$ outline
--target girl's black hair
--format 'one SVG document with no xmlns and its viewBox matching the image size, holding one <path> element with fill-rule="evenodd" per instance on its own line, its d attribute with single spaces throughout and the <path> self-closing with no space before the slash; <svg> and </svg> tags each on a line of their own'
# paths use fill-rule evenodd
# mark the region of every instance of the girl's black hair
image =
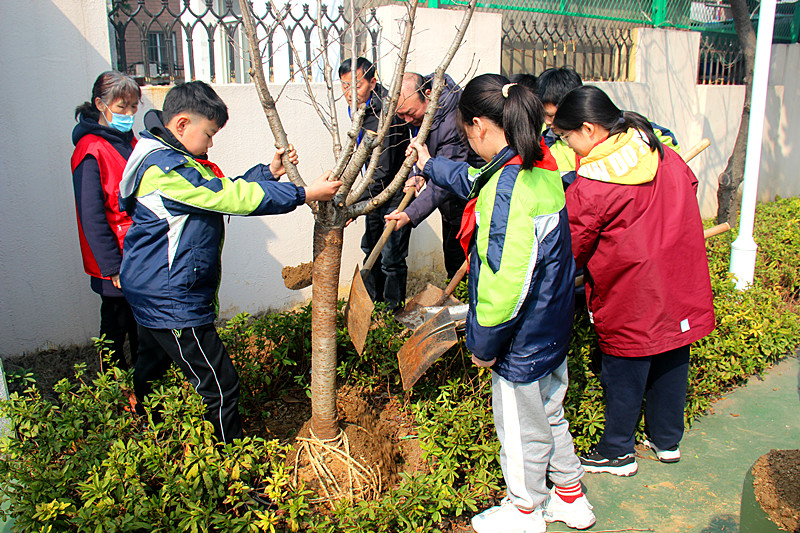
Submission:
<svg viewBox="0 0 800 533">
<path fill-rule="evenodd" d="M 630 111 L 622 111 L 616 106 L 605 92 L 595 86 L 581 86 L 567 93 L 559 103 L 553 122 L 553 126 L 559 129 L 567 131 L 580 129 L 585 122 L 599 125 L 608 130 L 610 136 L 625 132 L 630 128 L 634 128 L 643 133 L 652 152 L 658 150 L 660 157 L 664 156 L 664 147 L 656 135 L 650 122 L 640 114 Z"/>
<path fill-rule="evenodd" d="M 527 87 L 515 83 L 506 88 L 506 97 L 503 93 L 503 88 L 511 83 L 506 77 L 494 74 L 484 74 L 474 78 L 464 87 L 458 106 L 459 126 L 463 131 L 463 125 L 471 125 L 475 117 L 487 118 L 503 129 L 509 146 L 522 157 L 522 169 L 532 169 L 535 163 L 542 160 L 544 156 L 540 141 L 543 122 L 543 108 L 541 103 Z"/>
<path fill-rule="evenodd" d="M 106 71 L 99 75 L 94 83 L 90 100 L 76 107 L 75 112 L 75 118 L 78 119 L 81 115 L 94 120 L 98 120 L 100 116 L 100 112 L 95 105 L 95 99 L 99 97 L 104 102 L 109 105 L 119 98 L 128 98 L 135 97 L 137 101 L 141 99 L 141 89 L 137 83 L 129 76 L 117 71 Z"/>
</svg>

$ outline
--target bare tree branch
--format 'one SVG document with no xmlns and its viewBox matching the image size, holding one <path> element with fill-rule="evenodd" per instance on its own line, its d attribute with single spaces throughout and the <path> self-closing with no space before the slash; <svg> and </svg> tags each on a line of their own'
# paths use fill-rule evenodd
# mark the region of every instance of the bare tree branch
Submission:
<svg viewBox="0 0 800 533">
<path fill-rule="evenodd" d="M 353 119 L 351 127 L 347 134 L 348 138 L 347 143 L 342 151 L 332 172 L 332 176 L 341 176 L 350 160 L 358 138 L 358 133 L 361 127 L 366 109 L 366 106 L 361 106 L 353 117 Z"/>
<path fill-rule="evenodd" d="M 398 103 L 408 52 L 412 38 L 416 12 L 418 4 L 413 2 L 408 11 L 408 15 L 405 21 L 404 30 L 397 62 L 392 80 L 392 84 L 387 101 L 382 108 L 376 142 L 377 146 L 373 153 L 364 178 L 357 188 L 348 195 L 348 191 L 341 191 L 340 195 L 347 195 L 346 205 L 351 205 L 358 201 L 373 181 L 383 147 L 383 141 L 391 125 Z"/>
<path fill-rule="evenodd" d="M 252 66 L 250 70 L 250 75 L 254 80 L 261 103 L 278 148 L 285 148 L 288 152 L 289 142 L 285 131 L 264 77 L 263 68 L 263 61 L 256 38 L 257 34 L 251 9 L 253 5 L 247 0 L 239 0 L 243 20 L 248 38 L 252 62 Z M 297 186 L 305 186 L 305 183 L 301 177 L 296 166 L 289 159 L 285 153 L 282 159 L 289 180 Z"/>
<path fill-rule="evenodd" d="M 430 130 L 435 113 L 438 107 L 438 101 L 444 87 L 444 75 L 446 70 L 461 44 L 477 4 L 477 0 L 470 0 L 455 37 L 444 58 L 435 71 L 430 98 L 423 121 L 417 136 L 419 142 L 424 143 Z M 373 199 L 359 202 L 347 208 L 346 218 L 354 219 L 358 216 L 369 213 L 392 197 L 404 184 L 417 157 L 415 151 L 407 157 L 391 184 Z"/>
</svg>

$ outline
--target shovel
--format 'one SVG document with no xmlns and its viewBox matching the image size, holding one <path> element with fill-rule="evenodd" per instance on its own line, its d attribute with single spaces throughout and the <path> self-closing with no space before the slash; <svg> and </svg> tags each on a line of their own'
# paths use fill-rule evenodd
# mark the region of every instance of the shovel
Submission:
<svg viewBox="0 0 800 533">
<path fill-rule="evenodd" d="M 363 266 L 361 270 L 356 266 L 350 291 L 347 308 L 345 312 L 348 330 L 352 341 L 359 355 L 363 353 L 364 346 L 371 323 L 372 312 L 374 308 L 374 304 L 366 289 L 363 281 L 368 275 L 398 222 L 392 220 L 386 224 L 385 228 L 378 241 Z M 398 212 L 402 212 L 410 202 L 415 192 L 413 186 L 405 195 L 397 209 Z"/>
<path fill-rule="evenodd" d="M 424 320 L 426 308 L 442 306 L 443 305 L 458 305 L 462 303 L 458 300 L 450 296 L 463 278 L 468 268 L 468 258 L 464 262 L 445 289 L 443 290 L 430 283 L 419 293 L 407 302 L 402 312 L 398 313 L 395 317 L 395 319 L 410 328 L 414 329 L 420 326 Z"/>
<path fill-rule="evenodd" d="M 432 318 L 424 322 L 412 335 L 401 348 L 398 353 L 398 361 L 404 390 L 411 388 L 430 366 L 445 352 L 451 347 L 456 344 L 458 339 L 454 322 L 450 315 L 449 308 L 445 307 Z"/>
</svg>

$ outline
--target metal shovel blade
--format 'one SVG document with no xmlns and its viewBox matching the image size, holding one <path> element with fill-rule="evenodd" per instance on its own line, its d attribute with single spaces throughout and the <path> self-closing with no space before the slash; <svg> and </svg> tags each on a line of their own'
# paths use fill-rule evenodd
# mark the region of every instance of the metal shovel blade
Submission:
<svg viewBox="0 0 800 533">
<path fill-rule="evenodd" d="M 451 347 L 457 343 L 457 337 L 455 325 L 447 308 L 444 308 L 432 318 L 426 321 L 415 331 L 398 352 L 398 361 L 404 390 L 410 389 L 435 361 Z"/>
<path fill-rule="evenodd" d="M 453 306 L 461 304 L 461 302 L 449 294 L 444 301 L 445 291 L 432 284 L 428 283 L 424 289 L 406 303 L 403 310 L 395 315 L 395 319 L 411 329 L 415 329 L 422 325 L 425 319 L 426 308 L 433 306 Z"/>
<path fill-rule="evenodd" d="M 348 330 L 351 339 L 359 355 L 362 355 L 367 335 L 371 325 L 371 318 L 374 308 L 374 304 L 366 289 L 358 265 L 356 267 L 351 286 L 346 317 Z"/>
</svg>

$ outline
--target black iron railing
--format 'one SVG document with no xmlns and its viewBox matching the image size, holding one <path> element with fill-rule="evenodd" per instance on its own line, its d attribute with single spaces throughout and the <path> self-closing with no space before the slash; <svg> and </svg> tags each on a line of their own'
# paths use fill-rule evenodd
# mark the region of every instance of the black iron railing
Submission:
<svg viewBox="0 0 800 533">
<path fill-rule="evenodd" d="M 214 83 L 249 82 L 250 59 L 238 0 L 112 0 L 109 19 L 114 31 L 115 51 L 117 68 L 134 76 L 142 83 L 167 84 L 182 80 L 205 79 Z M 339 7 L 330 11 L 322 4 L 318 13 L 307 4 L 293 6 L 288 3 L 276 11 L 269 2 L 258 2 L 254 12 L 263 60 L 269 81 L 295 80 L 300 68 L 307 68 L 311 74 L 318 57 L 320 43 L 324 38 L 339 54 L 338 58 L 349 57 L 351 48 L 350 39 L 355 35 L 357 53 L 376 60 L 380 27 L 373 8 L 356 15 L 356 31 L 351 33 L 351 23 L 344 9 Z M 288 43 L 287 33 L 299 56 L 295 57 Z"/>
<path fill-rule="evenodd" d="M 743 53 L 736 35 L 715 34 L 717 35 L 704 35 L 701 39 L 698 63 L 698 84 L 739 85 L 744 83 L 745 68 Z"/>
<path fill-rule="evenodd" d="M 630 29 L 610 26 L 596 26 L 568 20 L 563 23 L 557 23 L 516 19 L 504 23 L 504 31 L 502 39 L 502 72 L 508 76 L 520 73 L 538 74 L 548 68 L 565 66 L 575 69 L 584 80 L 605 81 L 624 81 L 630 78 L 633 41 Z"/>
</svg>

